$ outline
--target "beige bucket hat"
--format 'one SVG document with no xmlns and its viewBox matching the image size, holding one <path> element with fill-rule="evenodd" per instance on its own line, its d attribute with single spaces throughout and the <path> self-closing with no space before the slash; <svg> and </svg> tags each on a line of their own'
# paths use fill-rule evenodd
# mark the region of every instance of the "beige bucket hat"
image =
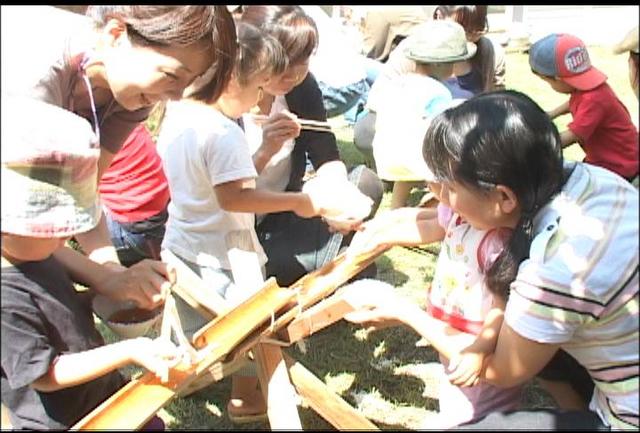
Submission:
<svg viewBox="0 0 640 433">
<path fill-rule="evenodd" d="M 426 22 L 410 36 L 404 52 L 407 57 L 419 63 L 448 63 L 462 61 L 472 57 L 476 54 L 477 47 L 474 43 L 467 41 L 464 29 L 460 24 L 450 20 L 432 20 Z"/>
</svg>

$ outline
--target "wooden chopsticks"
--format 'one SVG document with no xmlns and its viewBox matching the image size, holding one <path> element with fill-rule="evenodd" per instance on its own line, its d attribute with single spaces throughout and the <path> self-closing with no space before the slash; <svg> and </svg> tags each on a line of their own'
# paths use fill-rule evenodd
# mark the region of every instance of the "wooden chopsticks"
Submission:
<svg viewBox="0 0 640 433">
<path fill-rule="evenodd" d="M 300 125 L 302 129 L 315 131 L 322 132 L 332 132 L 331 125 L 327 122 L 319 121 L 315 120 L 298 118 L 297 121 Z M 269 118 L 265 115 L 253 114 L 253 119 L 257 122 L 255 123 L 261 124 Z"/>
</svg>

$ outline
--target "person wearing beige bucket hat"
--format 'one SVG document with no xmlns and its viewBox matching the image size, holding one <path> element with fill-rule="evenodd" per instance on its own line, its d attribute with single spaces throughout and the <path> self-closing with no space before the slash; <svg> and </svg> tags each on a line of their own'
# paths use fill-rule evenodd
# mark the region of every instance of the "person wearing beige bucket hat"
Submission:
<svg viewBox="0 0 640 433">
<path fill-rule="evenodd" d="M 52 253 L 71 236 L 92 229 L 98 222 L 101 214 L 96 189 L 99 152 L 96 135 L 86 120 L 62 108 L 29 98 L 8 98 L 3 95 L 2 127 L 1 186 L 2 273 L 1 300 L 2 405 L 8 410 L 11 427 L 19 429 L 67 429 L 125 384 L 117 369 L 128 364 L 136 364 L 160 375 L 182 356 L 171 342 L 140 338 L 125 340 L 107 346 L 95 327 L 91 305 L 86 297 L 75 289 L 71 276 Z M 26 128 L 24 123 L 9 121 L 8 110 L 13 114 L 34 120 L 39 127 Z M 153 418 L 151 428 L 163 424 L 159 418 Z"/>
<path fill-rule="evenodd" d="M 425 173 L 429 172 L 421 157 L 421 138 L 426 130 L 429 120 L 449 105 L 452 100 L 467 99 L 474 95 L 470 92 L 461 88 L 454 74 L 454 64 L 474 56 L 477 50 L 475 43 L 467 41 L 464 29 L 460 24 L 449 20 L 434 20 L 426 23 L 403 42 L 405 56 L 416 63 L 415 72 L 405 74 L 391 79 L 383 88 L 379 88 L 376 96 L 378 100 L 374 136 L 372 142 L 373 155 L 379 177 L 394 182 L 391 203 L 391 209 L 404 207 L 413 187 L 424 187 Z"/>
<path fill-rule="evenodd" d="M 460 25 L 452 21 L 433 21 L 428 23 L 410 39 L 409 45 L 404 51 L 406 56 L 419 63 L 451 63 L 469 59 L 475 55 L 477 49 L 476 45 L 472 42 L 467 41 L 464 30 Z"/>
<path fill-rule="evenodd" d="M 639 63 L 640 50 L 639 45 L 639 27 L 635 25 L 625 36 L 622 40 L 615 44 L 612 50 L 614 54 L 621 54 L 629 51 L 629 57 L 628 61 L 629 65 L 629 78 L 630 84 L 637 98 L 639 98 L 639 70 L 640 72 Z"/>
</svg>

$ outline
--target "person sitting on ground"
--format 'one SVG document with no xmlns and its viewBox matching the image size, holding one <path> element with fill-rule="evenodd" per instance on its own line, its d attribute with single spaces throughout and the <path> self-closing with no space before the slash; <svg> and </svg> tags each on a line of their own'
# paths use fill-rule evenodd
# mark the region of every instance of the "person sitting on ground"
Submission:
<svg viewBox="0 0 640 433">
<path fill-rule="evenodd" d="M 504 316 L 492 355 L 485 358 L 479 377 L 481 381 L 503 388 L 520 385 L 534 378 L 559 351 L 569 352 L 594 394 L 588 406 L 578 410 L 540 409 L 490 414 L 480 421 L 460 427 L 464 429 L 585 430 L 638 429 L 639 409 L 638 289 L 639 213 L 638 190 L 609 170 L 581 162 L 563 161 L 560 134 L 547 114 L 528 96 L 516 91 L 499 91 L 476 96 L 434 118 L 424 140 L 424 158 L 435 177 L 448 191 L 448 205 L 474 228 L 485 230 L 507 228 L 514 230 L 506 247 L 495 260 L 491 273 L 504 281 L 511 281 Z M 392 291 L 385 296 L 360 298 L 364 305 L 345 319 L 364 324 L 405 323 L 430 341 L 438 351 L 446 350 L 441 326 L 418 306 Z M 398 230 L 406 223 L 407 240 L 420 241 L 420 226 L 413 213 L 406 218 L 394 220 L 388 230 Z M 466 384 L 465 370 L 448 376 L 452 383 Z M 579 376 L 575 369 L 558 372 L 564 380 Z"/>
<path fill-rule="evenodd" d="M 505 88 L 506 63 L 502 47 L 486 36 L 489 30 L 487 13 L 488 5 L 477 5 L 473 6 L 467 5 L 441 5 L 434 10 L 433 18 L 437 20 L 442 19 L 452 20 L 462 25 L 466 33 L 467 40 L 477 45 L 476 55 L 469 59 L 461 62 L 457 62 L 454 68 L 454 73 L 458 80 L 461 87 L 475 94 L 496 90 L 501 90 Z"/>
<path fill-rule="evenodd" d="M 383 63 L 388 59 L 390 54 L 401 41 L 412 33 L 416 27 L 428 20 L 433 9 L 429 6 L 398 6 L 385 5 L 381 6 L 366 6 L 367 10 L 362 20 L 363 52 L 366 56 Z"/>
<path fill-rule="evenodd" d="M 320 35 L 317 50 L 311 55 L 309 69 L 315 77 L 322 92 L 324 104 L 328 119 L 345 113 L 361 101 L 366 100 L 370 85 L 367 80 L 367 73 L 365 60 L 370 60 L 356 52 L 344 39 L 340 26 L 318 6 L 312 5 L 302 5 L 301 8 L 314 20 Z"/>
<path fill-rule="evenodd" d="M 483 92 L 504 89 L 506 69 L 504 55 L 504 50 L 490 39 L 484 36 L 488 30 L 487 5 L 437 6 L 433 12 L 432 20 L 450 20 L 458 23 L 464 28 L 467 41 L 474 43 L 477 48 L 474 56 L 469 59 L 454 63 L 454 72 L 457 82 L 456 87 L 462 88 L 465 93 L 470 91 L 473 95 Z M 410 42 L 411 35 L 400 42 L 396 48 L 390 53 L 388 61 L 384 64 L 377 78 L 370 91 L 365 109 L 359 117 L 354 126 L 354 145 L 362 154 L 370 167 L 373 167 L 372 142 L 375 132 L 376 116 L 379 109 L 384 103 L 377 95 L 385 92 L 385 88 L 398 77 L 410 73 L 416 73 L 417 63 L 406 55 L 407 46 Z M 428 21 L 415 28 L 412 34 L 420 34 L 420 28 L 427 25 Z M 459 97 L 454 94 L 454 98 Z"/>
<path fill-rule="evenodd" d="M 607 82 L 607 76 L 591 64 L 588 52 L 582 40 L 570 34 L 553 33 L 537 41 L 530 47 L 529 62 L 532 72 L 550 85 L 556 92 L 570 95 L 568 100 L 548 113 L 552 119 L 571 112 L 572 120 L 561 134 L 562 147 L 566 147 L 577 142 L 585 152 L 585 162 L 607 168 L 637 186 L 639 170 L 639 141 L 638 132 L 625 105 L 621 102 Z"/>
<path fill-rule="evenodd" d="M 243 115 L 243 123 L 258 174 L 257 188 L 273 191 L 300 191 L 307 188 L 316 189 L 320 195 L 336 204 L 332 208 L 340 208 L 342 213 L 311 218 L 303 218 L 290 211 L 257 216 L 257 233 L 268 258 L 266 266 L 267 276 L 275 276 L 280 286 L 288 286 L 307 273 L 319 268 L 334 259 L 351 240 L 350 230 L 375 213 L 382 198 L 382 184 L 376 174 L 362 165 L 356 166 L 349 171 L 340 158 L 335 135 L 330 131 L 302 130 L 297 118 L 319 121 L 327 121 L 321 92 L 313 75 L 309 73 L 309 60 L 318 43 L 318 32 L 314 22 L 299 6 L 267 6 L 249 5 L 244 8 L 241 20 L 257 26 L 265 33 L 276 37 L 287 53 L 289 63 L 284 73 L 272 79 L 264 86 L 265 94 L 258 104 L 259 112 Z M 376 274 L 375 266 L 371 265 L 365 272 Z M 307 161 L 311 162 L 313 174 L 307 168 Z"/>
<path fill-rule="evenodd" d="M 459 24 L 448 20 L 433 20 L 420 27 L 419 31 L 403 41 L 406 57 L 417 63 L 416 72 L 402 75 L 389 82 L 377 96 L 379 101 L 375 128 L 376 132 L 372 144 L 377 173 L 381 179 L 394 182 L 390 208 L 394 209 L 405 206 L 412 188 L 424 186 L 424 174 L 428 171 L 421 156 L 421 140 L 431 119 L 450 104 L 454 98 L 458 100 L 469 98 L 473 94 L 460 88 L 457 79 L 453 74 L 455 63 L 474 57 L 476 50 L 476 45 L 466 40 L 464 29 Z"/>
<path fill-rule="evenodd" d="M 101 216 L 97 187 L 99 151 L 97 137 L 86 120 L 65 109 L 29 98 L 8 98 L 3 95 L 2 106 L 10 109 L 12 115 L 20 115 L 39 126 L 35 129 L 24 123 L 10 121 L 7 108 L 2 113 L 2 152 L 1 175 L 2 266 L 1 303 L 2 403 L 8 410 L 12 428 L 28 430 L 67 430 L 124 385 L 125 381 L 117 369 L 133 363 L 161 376 L 182 357 L 174 344 L 144 337 L 125 340 L 106 345 L 95 325 L 89 296 L 76 290 L 72 276 L 52 254 L 72 236 L 94 228 Z M 156 415 L 143 429 L 163 429 L 164 423 Z M 105 295 L 113 296 L 115 292 L 106 292 L 100 287 L 92 287 Z"/>
</svg>

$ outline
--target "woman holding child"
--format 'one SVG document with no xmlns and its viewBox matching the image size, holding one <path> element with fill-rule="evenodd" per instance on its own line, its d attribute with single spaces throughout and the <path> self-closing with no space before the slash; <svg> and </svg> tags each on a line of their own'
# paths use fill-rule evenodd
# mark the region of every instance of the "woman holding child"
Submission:
<svg viewBox="0 0 640 433">
<path fill-rule="evenodd" d="M 567 351 L 588 373 L 593 395 L 588 409 L 569 411 L 545 410 L 493 413 L 468 428 L 499 429 L 638 429 L 638 191 L 626 181 L 607 170 L 584 163 L 563 161 L 559 133 L 545 112 L 527 96 L 511 90 L 478 96 L 444 112 L 433 121 L 424 139 L 424 158 L 441 186 L 441 200 L 475 229 L 507 228 L 513 231 L 504 249 L 495 257 L 488 277 L 511 281 L 502 324 L 491 345 L 483 347 L 449 347 L 438 321 L 415 305 L 392 294 L 365 301 L 363 308 L 347 318 L 357 323 L 399 322 L 411 327 L 431 341 L 437 350 L 450 355 L 450 369 L 473 358 L 481 361 L 476 369 L 454 371 L 448 377 L 453 384 L 468 386 L 483 382 L 504 388 L 523 384 L 540 372 L 559 350 Z M 421 224 L 414 214 L 397 212 L 365 224 L 354 248 L 373 248 L 377 245 L 422 241 Z M 565 371 L 564 376 L 572 376 L 576 372 Z"/>
</svg>

